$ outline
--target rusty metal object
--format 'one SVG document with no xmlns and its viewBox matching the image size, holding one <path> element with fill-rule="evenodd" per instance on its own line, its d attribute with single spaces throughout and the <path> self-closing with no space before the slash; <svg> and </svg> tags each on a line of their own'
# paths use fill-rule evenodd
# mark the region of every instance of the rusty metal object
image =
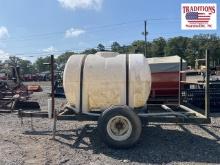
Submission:
<svg viewBox="0 0 220 165">
<path fill-rule="evenodd" d="M 0 81 L 0 108 L 4 109 L 8 109 L 13 110 L 23 108 L 27 109 L 28 108 L 32 108 L 36 109 L 37 107 L 39 110 L 39 104 L 36 102 L 32 102 L 28 101 L 30 97 L 30 93 L 28 90 L 27 86 L 21 83 L 16 83 L 12 81 L 8 80 L 9 81 Z"/>
</svg>

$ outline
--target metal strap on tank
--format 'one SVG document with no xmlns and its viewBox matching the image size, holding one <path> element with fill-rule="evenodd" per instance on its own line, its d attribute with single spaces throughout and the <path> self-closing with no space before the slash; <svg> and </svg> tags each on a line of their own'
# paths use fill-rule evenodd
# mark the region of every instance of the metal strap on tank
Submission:
<svg viewBox="0 0 220 165">
<path fill-rule="evenodd" d="M 126 54 L 126 105 L 130 106 L 129 105 L 129 56 L 130 55 Z"/>
<path fill-rule="evenodd" d="M 83 99 L 83 81 L 84 69 L 85 61 L 88 55 L 84 55 L 83 59 L 82 60 L 81 68 L 80 73 L 80 102 L 79 109 L 79 113 L 82 113 L 82 109 Z"/>
</svg>

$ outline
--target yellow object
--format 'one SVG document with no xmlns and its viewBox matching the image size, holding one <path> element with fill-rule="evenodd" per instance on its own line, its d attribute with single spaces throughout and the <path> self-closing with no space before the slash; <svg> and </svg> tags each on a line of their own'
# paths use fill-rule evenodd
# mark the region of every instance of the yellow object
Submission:
<svg viewBox="0 0 220 165">
<path fill-rule="evenodd" d="M 126 105 L 126 55 L 112 52 L 99 52 L 97 53 L 88 55 L 85 60 L 83 72 L 83 91 L 82 108 L 82 112 L 96 111 L 107 108 L 112 105 Z M 140 107 L 144 106 L 149 96 L 151 87 L 151 74 L 149 66 L 145 57 L 141 54 L 128 54 L 129 62 L 129 106 L 133 108 L 136 107 Z M 63 83 L 65 94 L 69 104 L 75 107 L 78 113 L 80 104 L 80 77 L 81 67 L 84 55 L 72 55 L 68 60 L 65 67 L 63 79 Z"/>
</svg>

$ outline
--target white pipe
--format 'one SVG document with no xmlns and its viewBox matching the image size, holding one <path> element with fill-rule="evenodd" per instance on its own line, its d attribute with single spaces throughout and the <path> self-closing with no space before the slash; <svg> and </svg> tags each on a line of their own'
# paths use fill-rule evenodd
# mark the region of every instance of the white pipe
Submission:
<svg viewBox="0 0 220 165">
<path fill-rule="evenodd" d="M 48 118 L 52 119 L 50 118 L 52 118 L 52 99 L 50 97 L 48 100 Z"/>
</svg>

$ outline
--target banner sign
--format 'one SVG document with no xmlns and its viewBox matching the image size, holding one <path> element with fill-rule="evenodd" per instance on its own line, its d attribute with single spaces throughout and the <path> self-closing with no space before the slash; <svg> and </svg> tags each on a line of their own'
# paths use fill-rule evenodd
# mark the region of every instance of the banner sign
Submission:
<svg viewBox="0 0 220 165">
<path fill-rule="evenodd" d="M 216 30 L 217 28 L 217 5 L 213 3 L 185 3 L 181 5 L 181 26 L 182 30 Z"/>
</svg>

